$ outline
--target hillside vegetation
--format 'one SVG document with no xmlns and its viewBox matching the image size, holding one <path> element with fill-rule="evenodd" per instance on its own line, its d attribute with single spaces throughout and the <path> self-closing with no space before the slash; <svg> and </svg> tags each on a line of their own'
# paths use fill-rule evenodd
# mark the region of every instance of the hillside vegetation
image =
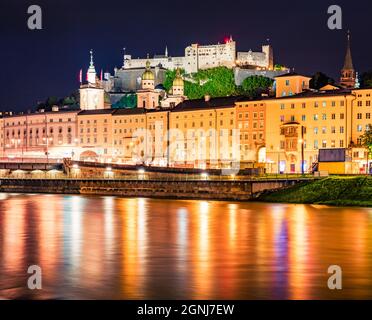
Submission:
<svg viewBox="0 0 372 320">
<path fill-rule="evenodd" d="M 236 86 L 234 76 L 233 70 L 225 67 L 210 68 L 212 69 L 201 70 L 196 73 L 185 75 L 183 70 L 180 71 L 183 76 L 185 85 L 185 95 L 190 99 L 199 99 L 208 94 L 212 97 L 221 97 L 239 95 L 243 95 L 251 97 L 255 97 L 272 86 L 273 80 L 262 76 L 253 76 L 246 78 L 243 82 L 242 86 Z M 171 88 L 176 74 L 176 70 L 168 70 L 166 73 L 166 78 L 163 84 L 168 92 Z"/>
<path fill-rule="evenodd" d="M 293 187 L 274 192 L 264 194 L 259 197 L 259 201 L 290 203 L 319 204 L 327 204 L 341 206 L 365 206 L 372 207 L 372 177 L 361 176 L 357 177 L 330 177 L 325 179 L 301 183 Z"/>
</svg>

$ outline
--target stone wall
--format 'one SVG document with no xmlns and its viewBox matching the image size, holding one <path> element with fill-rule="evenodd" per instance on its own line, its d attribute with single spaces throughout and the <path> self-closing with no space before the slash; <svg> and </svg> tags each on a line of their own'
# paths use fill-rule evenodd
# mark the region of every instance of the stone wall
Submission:
<svg viewBox="0 0 372 320">
<path fill-rule="evenodd" d="M 285 188 L 298 182 L 298 180 L 251 181 L 159 181 L 153 180 L 149 181 L 143 180 L 94 180 L 54 179 L 0 179 L 0 192 L 34 193 L 75 194 L 98 195 L 104 195 L 130 197 L 144 197 L 167 198 L 192 199 L 219 200 L 223 200 L 246 201 L 254 198 L 264 191 Z"/>
<path fill-rule="evenodd" d="M 235 84 L 239 86 L 240 85 L 241 85 L 244 80 L 245 79 L 251 76 L 262 76 L 267 77 L 273 79 L 278 76 L 285 74 L 289 72 L 289 70 L 280 71 L 268 70 L 245 69 L 243 69 L 238 67 L 234 69 Z"/>
</svg>

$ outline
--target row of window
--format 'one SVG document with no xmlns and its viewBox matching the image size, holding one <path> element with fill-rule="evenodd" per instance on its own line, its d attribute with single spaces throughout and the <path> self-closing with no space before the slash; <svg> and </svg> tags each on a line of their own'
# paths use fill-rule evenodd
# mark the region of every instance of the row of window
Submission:
<svg viewBox="0 0 372 320">
<path fill-rule="evenodd" d="M 329 147 L 334 148 L 338 147 L 343 149 L 345 145 L 343 140 L 342 139 L 338 141 L 338 145 L 336 144 L 336 140 L 330 140 L 330 144 L 329 145 L 327 140 L 323 140 L 319 141 L 320 140 L 314 140 L 313 147 L 315 149 L 319 149 L 319 145 L 321 148 L 325 148 Z M 283 149 L 291 150 L 295 150 L 297 149 L 298 141 L 294 139 L 293 140 L 281 141 L 280 142 L 280 149 L 285 150 Z M 304 140 L 304 149 L 307 149 L 307 142 L 308 141 Z"/>
<path fill-rule="evenodd" d="M 22 121 L 14 122 L 7 122 L 6 121 L 5 126 L 12 126 L 23 125 L 27 125 L 26 119 L 25 121 L 21 122 Z M 34 124 L 46 123 L 46 119 L 41 120 L 43 121 L 36 121 L 30 120 L 28 123 L 29 125 Z M 58 119 L 49 119 L 50 124 L 51 123 L 58 122 L 61 123 L 66 122 L 64 119 L 61 118 L 57 120 Z M 67 121 L 68 122 L 72 122 L 73 121 L 72 118 L 68 118 Z"/>
<path fill-rule="evenodd" d="M 18 139 L 6 139 L 5 144 L 9 147 L 22 148 L 27 146 L 29 147 L 38 146 L 44 146 L 49 145 L 47 146 L 62 145 L 64 140 L 63 135 L 59 135 L 54 137 L 42 138 L 38 137 L 32 138 L 33 137 Z M 73 143 L 73 139 L 71 134 L 69 134 L 66 138 L 66 143 L 70 145 Z M 28 141 L 28 145 L 27 144 Z"/>
<path fill-rule="evenodd" d="M 46 129 L 44 128 L 42 129 L 34 129 L 36 130 L 30 129 L 29 132 L 30 137 L 34 132 L 36 134 L 34 135 L 39 135 L 39 131 L 40 133 L 41 131 L 44 136 L 46 132 Z M 16 131 L 14 130 L 11 131 L 9 130 L 6 131 L 6 136 L 8 137 L 11 135 L 13 138 L 16 134 Z M 61 134 L 64 132 L 63 127 L 59 127 L 58 129 L 58 133 Z M 50 134 L 54 134 L 54 129 L 56 128 L 50 128 L 49 131 Z M 71 133 L 72 132 L 72 128 L 70 127 L 67 128 L 67 133 Z M 21 136 L 21 132 L 20 128 L 17 132 L 18 137 Z M 23 133 L 23 135 L 26 136 L 27 134 L 26 128 L 25 130 L 24 128 Z"/>
<path fill-rule="evenodd" d="M 247 119 L 249 118 L 249 113 L 247 112 L 245 113 L 244 114 L 244 118 Z M 258 113 L 256 112 L 253 113 L 253 118 L 258 118 Z M 259 118 L 264 118 L 264 113 L 262 112 L 259 113 Z M 239 113 L 238 116 L 239 119 L 243 119 L 243 113 Z"/>
<path fill-rule="evenodd" d="M 315 102 L 313 103 L 313 107 L 317 108 L 321 105 L 323 107 L 327 107 L 327 102 L 325 101 L 321 102 Z M 330 105 L 332 106 L 330 107 L 336 107 L 337 103 L 336 101 L 331 101 Z M 286 109 L 286 105 L 283 103 L 281 104 L 280 105 L 280 109 L 282 110 Z M 296 105 L 295 103 L 291 103 L 289 107 L 291 108 L 289 109 L 295 109 Z M 301 106 L 301 108 L 305 109 L 307 107 L 307 103 L 302 103 Z M 345 103 L 345 101 L 340 101 L 340 107 L 344 107 Z M 370 102 L 369 100 L 368 102 Z"/>
<path fill-rule="evenodd" d="M 319 114 L 314 114 L 312 118 L 314 121 L 318 121 L 319 119 Z M 324 114 L 321 115 L 321 120 L 328 120 L 328 115 L 324 113 Z M 345 118 L 345 114 L 344 113 L 340 113 L 339 115 L 339 119 L 342 120 L 346 119 Z M 291 115 L 290 117 L 290 121 L 296 121 L 297 119 L 295 115 Z M 280 115 L 280 122 L 285 122 L 285 115 Z M 332 114 L 331 115 L 331 120 L 336 120 L 337 115 L 334 113 Z M 307 119 L 307 115 L 302 115 L 301 118 L 302 121 L 306 121 Z M 367 113 L 366 115 L 366 119 L 370 119 L 370 113 Z M 357 118 L 360 119 L 362 118 Z"/>
</svg>

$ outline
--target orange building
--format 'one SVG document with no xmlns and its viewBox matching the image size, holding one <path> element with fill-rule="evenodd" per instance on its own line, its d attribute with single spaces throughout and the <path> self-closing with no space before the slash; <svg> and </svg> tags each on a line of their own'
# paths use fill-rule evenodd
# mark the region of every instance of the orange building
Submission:
<svg viewBox="0 0 372 320">
<path fill-rule="evenodd" d="M 243 166 L 246 163 L 258 162 L 265 163 L 265 148 L 266 106 L 265 101 L 252 101 L 243 99 L 235 103 L 237 129 L 240 131 L 240 161 Z"/>
</svg>

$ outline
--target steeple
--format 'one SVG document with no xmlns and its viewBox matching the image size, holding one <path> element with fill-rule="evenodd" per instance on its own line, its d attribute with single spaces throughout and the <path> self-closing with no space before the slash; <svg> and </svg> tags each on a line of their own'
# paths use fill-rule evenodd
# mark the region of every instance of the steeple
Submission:
<svg viewBox="0 0 372 320">
<path fill-rule="evenodd" d="M 168 49 L 166 45 L 165 50 L 165 57 L 168 57 Z"/>
<path fill-rule="evenodd" d="M 348 31 L 347 36 L 347 48 L 344 65 L 343 69 L 346 70 L 354 70 L 352 59 L 351 50 L 350 39 L 351 41 L 351 35 L 350 31 Z"/>
<path fill-rule="evenodd" d="M 91 48 L 90 53 L 90 65 L 87 74 L 87 78 L 88 84 L 93 85 L 97 84 L 96 83 L 96 72 L 94 64 L 93 55 L 93 51 Z"/>
<path fill-rule="evenodd" d="M 351 50 L 351 35 L 350 31 L 348 31 L 347 36 L 347 47 L 345 59 L 343 68 L 341 72 L 341 74 L 340 85 L 345 88 L 355 88 L 356 82 L 356 73 L 353 64 Z"/>
</svg>

